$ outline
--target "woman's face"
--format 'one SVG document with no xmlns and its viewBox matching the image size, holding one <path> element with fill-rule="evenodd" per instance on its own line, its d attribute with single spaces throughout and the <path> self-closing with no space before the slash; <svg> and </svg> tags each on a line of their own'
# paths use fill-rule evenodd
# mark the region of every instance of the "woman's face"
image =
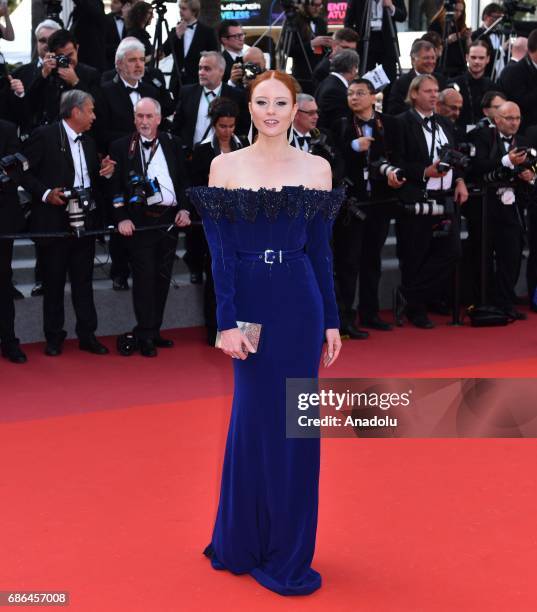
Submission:
<svg viewBox="0 0 537 612">
<path fill-rule="evenodd" d="M 235 130 L 235 125 L 236 121 L 234 117 L 220 117 L 216 122 L 214 126 L 215 133 L 217 138 L 220 142 L 229 142 Z"/>
<path fill-rule="evenodd" d="M 291 93 L 285 85 L 275 78 L 272 78 L 262 82 L 253 90 L 249 107 L 253 122 L 259 133 L 267 136 L 274 137 L 286 133 L 293 121 L 297 110 L 297 105 L 293 103 Z"/>
<path fill-rule="evenodd" d="M 154 11 L 150 10 L 147 15 L 145 26 L 146 28 L 151 23 L 153 16 L 153 12 Z"/>
<path fill-rule="evenodd" d="M 465 8 L 465 4 L 463 3 L 457 3 L 455 6 L 455 8 L 454 15 L 456 19 L 460 17 L 462 14 Z"/>
</svg>

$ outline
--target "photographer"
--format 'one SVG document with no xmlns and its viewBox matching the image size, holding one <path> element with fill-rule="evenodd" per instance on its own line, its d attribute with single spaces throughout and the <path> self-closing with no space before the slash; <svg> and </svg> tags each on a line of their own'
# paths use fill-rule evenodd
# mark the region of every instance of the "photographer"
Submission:
<svg viewBox="0 0 537 612">
<path fill-rule="evenodd" d="M 303 93 L 314 94 L 313 72 L 318 63 L 323 59 L 323 47 L 331 48 L 332 44 L 332 39 L 328 32 L 327 20 L 321 15 L 324 9 L 322 0 L 312 0 L 309 4 L 301 4 L 297 7 L 291 3 L 290 13 L 282 29 L 282 37 L 289 28 L 293 30 L 289 55 L 293 59 L 292 73 L 301 86 Z"/>
<path fill-rule="evenodd" d="M 486 35 L 486 30 L 492 26 L 496 21 L 504 16 L 505 12 L 503 7 L 499 4 L 494 2 L 486 5 L 482 12 L 482 19 L 483 25 L 472 33 L 471 37 L 473 41 L 482 40 L 488 44 L 491 51 L 491 60 L 487 66 L 485 72 L 485 76 L 491 77 L 494 68 L 496 76 L 500 74 L 505 66 L 505 55 L 506 49 L 502 48 L 502 37 L 501 32 L 502 22 L 500 21 L 496 27 Z"/>
<path fill-rule="evenodd" d="M 239 22 L 234 20 L 223 20 L 218 27 L 217 33 L 222 49 L 222 55 L 225 61 L 225 68 L 222 80 L 226 84 L 231 76 L 231 72 L 234 65 L 242 62 L 242 57 L 249 47 L 244 43 L 245 35 Z"/>
<path fill-rule="evenodd" d="M 450 121 L 434 113 L 438 98 L 438 81 L 431 75 L 416 76 L 410 86 L 407 101 L 411 108 L 397 117 L 398 123 L 398 142 L 393 148 L 394 164 L 404 170 L 406 183 L 400 192 L 400 199 L 404 204 L 405 212 L 401 212 L 397 221 L 397 245 L 401 271 L 401 292 L 406 304 L 406 315 L 409 321 L 417 327 L 427 329 L 434 327 L 426 312 L 426 305 L 442 300 L 449 285 L 453 265 L 460 256 L 460 239 L 456 206 L 465 202 L 469 197 L 461 169 L 452 167 L 451 163 L 443 161 L 440 154 L 447 147 L 449 153 L 456 144 Z M 453 197 L 450 192 L 454 186 Z"/>
<path fill-rule="evenodd" d="M 75 7 L 72 13 L 72 24 L 71 31 L 78 42 L 80 46 L 79 53 L 79 61 L 102 72 L 106 67 L 105 44 L 106 23 L 105 20 L 104 5 L 102 0 L 73 0 Z"/>
<path fill-rule="evenodd" d="M 369 334 L 355 327 L 356 312 L 353 308 L 357 281 L 359 282 L 359 315 L 361 324 L 365 327 L 388 332 L 392 327 L 379 317 L 378 291 L 381 272 L 381 251 L 388 233 L 392 206 L 384 201 L 394 198 L 393 189 L 398 189 L 404 184 L 404 178 L 398 175 L 397 169 L 388 165 L 388 161 L 392 156 L 393 137 L 396 129 L 395 118 L 374 111 L 375 91 L 373 86 L 368 80 L 359 78 L 349 84 L 347 100 L 353 116 L 340 119 L 333 129 L 344 159 L 348 199 L 337 217 L 334 228 L 334 261 L 336 285 L 342 333 L 353 338 L 366 338 Z M 372 204 L 360 207 L 357 202 Z"/>
<path fill-rule="evenodd" d="M 111 156 L 117 163 L 117 170 L 111 183 L 113 198 L 113 209 L 119 232 L 127 238 L 133 277 L 133 302 L 137 325 L 134 331 L 142 356 L 153 357 L 157 355 L 157 347 L 168 348 L 174 345 L 172 341 L 161 337 L 160 333 L 177 244 L 177 231 L 173 228 L 190 226 L 190 213 L 184 194 L 187 181 L 181 144 L 170 134 L 157 131 L 161 120 L 160 104 L 155 99 L 143 98 L 135 105 L 134 116 L 136 132 L 114 142 L 111 147 Z M 160 225 L 170 225 L 169 231 L 157 229 L 135 233 L 136 228 L 148 228 Z"/>
<path fill-rule="evenodd" d="M 359 35 L 352 29 L 344 26 L 343 28 L 336 30 L 331 41 L 331 48 L 329 53 L 325 54 L 322 60 L 318 63 L 313 72 L 313 77 L 315 88 L 330 74 L 330 60 L 334 57 L 341 51 L 345 49 L 357 50 L 359 39 Z"/>
<path fill-rule="evenodd" d="M 26 356 L 20 348 L 14 329 L 15 315 L 12 287 L 12 266 L 13 240 L 9 240 L 0 238 L 0 343 L 2 356 L 14 363 L 26 363 Z M 19 203 L 17 191 L 17 185 L 11 177 L 8 181 L 2 180 L 0 184 L 0 234 L 8 234 L 20 231 L 24 224 L 23 210 Z M 0 120 L 0 159 L 18 153 L 20 148 L 15 125 L 4 121 Z"/>
<path fill-rule="evenodd" d="M 441 7 L 433 18 L 429 26 L 429 31 L 435 32 L 442 36 L 442 40 L 445 41 L 442 56 L 439 63 L 439 70 L 444 76 L 452 78 L 461 74 L 465 71 L 466 65 L 465 59 L 469 43 L 471 39 L 471 31 L 466 25 L 465 3 L 462 1 L 448 0 L 443 3 Z"/>
<path fill-rule="evenodd" d="M 106 70 L 114 69 L 115 55 L 118 45 L 127 35 L 126 30 L 125 19 L 128 12 L 132 6 L 131 0 L 112 0 L 110 6 L 111 12 L 105 15 L 105 46 Z"/>
<path fill-rule="evenodd" d="M 266 62 L 264 54 L 258 47 L 252 47 L 244 54 L 242 63 L 238 63 L 233 65 L 228 83 L 230 86 L 245 90 L 250 82 L 258 75 L 266 70 Z"/>
<path fill-rule="evenodd" d="M 493 304 L 503 309 L 511 320 L 525 319 L 526 315 L 515 309 L 515 286 L 519 276 L 523 242 L 523 208 L 535 199 L 535 167 L 537 163 L 535 152 L 527 148 L 528 141 L 517 133 L 521 122 L 520 109 L 515 103 L 507 102 L 499 107 L 494 117 L 495 129 L 483 128 L 475 133 L 476 155 L 473 165 L 473 170 L 476 180 L 480 180 L 487 190 L 486 204 L 488 213 L 487 236 L 487 244 L 489 251 L 488 267 L 492 273 L 487 276 L 491 281 L 489 289 L 489 298 Z M 472 236 L 481 237 L 480 226 L 472 227 Z M 480 211 L 473 211 L 478 224 Z"/>
<path fill-rule="evenodd" d="M 44 56 L 41 71 L 33 81 L 27 92 L 28 103 L 35 122 L 34 126 L 49 124 L 58 120 L 60 105 L 60 100 L 62 93 L 75 89 L 89 93 L 95 101 L 98 110 L 100 97 L 99 72 L 94 68 L 79 62 L 78 57 L 79 44 L 73 34 L 66 30 L 58 30 L 49 37 L 47 45 L 49 50 Z"/>
<path fill-rule="evenodd" d="M 45 355 L 60 356 L 65 335 L 64 329 L 64 292 L 67 273 L 70 280 L 73 305 L 76 317 L 76 330 L 80 349 L 101 355 L 109 351 L 96 340 L 97 316 L 94 304 L 92 282 L 95 251 L 95 236 L 84 236 L 84 230 L 95 230 L 103 226 L 100 217 L 102 203 L 99 185 L 101 177 L 109 177 L 114 171 L 114 163 L 107 157 L 99 164 L 95 142 L 87 134 L 95 118 L 93 97 L 86 92 L 74 89 L 62 94 L 60 106 L 60 121 L 37 129 L 23 145 L 23 154 L 28 158 L 30 169 L 20 182 L 31 195 L 30 232 L 42 233 L 70 232 L 74 237 L 45 237 L 36 239 L 44 291 L 43 304 L 43 317 L 46 342 Z"/>
</svg>

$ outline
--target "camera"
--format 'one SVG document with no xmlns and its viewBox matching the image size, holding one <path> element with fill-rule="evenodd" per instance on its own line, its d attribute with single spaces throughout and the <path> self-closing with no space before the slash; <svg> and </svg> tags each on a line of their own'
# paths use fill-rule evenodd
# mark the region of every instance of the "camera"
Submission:
<svg viewBox="0 0 537 612">
<path fill-rule="evenodd" d="M 89 190 L 83 187 L 75 187 L 63 190 L 63 197 L 67 202 L 66 208 L 68 216 L 69 224 L 74 234 L 79 237 L 84 233 L 86 224 L 86 217 L 87 213 L 95 208 L 95 204 L 92 200 Z"/>
<path fill-rule="evenodd" d="M 161 203 L 163 199 L 158 180 L 156 177 L 151 179 L 143 177 L 131 170 L 129 174 L 129 184 L 130 196 L 127 203 L 134 205 L 147 205 L 149 206 Z"/>
<path fill-rule="evenodd" d="M 0 159 L 0 191 L 9 181 L 19 182 L 22 177 L 22 174 L 29 169 L 29 164 L 26 157 L 19 153 L 14 153 L 16 154 L 8 155 Z"/>
<path fill-rule="evenodd" d="M 533 5 L 522 3 L 515 0 L 504 0 L 503 7 L 507 16 L 512 17 L 514 16 L 516 12 L 520 12 L 534 14 L 537 8 Z"/>
<path fill-rule="evenodd" d="M 526 159 L 522 163 L 515 167 L 513 173 L 518 174 L 528 169 L 534 171 L 532 172 L 537 172 L 537 151 L 535 148 L 529 147 L 520 146 L 516 148 L 518 152 L 526 152 Z"/>
<path fill-rule="evenodd" d="M 403 207 L 406 213 L 413 216 L 445 217 L 440 219 L 432 227 L 434 237 L 444 237 L 449 235 L 452 229 L 452 221 L 449 217 L 454 214 L 454 203 L 452 198 L 446 198 L 441 204 L 433 199 L 427 199 L 421 202 L 409 203 L 403 203 Z"/>
<path fill-rule="evenodd" d="M 437 167 L 439 172 L 443 173 L 447 173 L 449 170 L 454 169 L 464 170 L 468 168 L 470 164 L 470 155 L 466 154 L 460 149 L 460 145 L 456 148 L 451 147 L 448 145 L 443 145 L 438 149 L 439 161 Z M 468 143 L 464 143 L 465 147 L 473 147 Z M 475 156 L 475 148 L 469 149 Z"/>
<path fill-rule="evenodd" d="M 46 17 L 55 21 L 63 27 L 63 23 L 61 19 L 62 8 L 62 4 L 61 0 L 43 0 L 46 7 Z"/>
<path fill-rule="evenodd" d="M 386 158 L 382 157 L 375 161 L 370 163 L 370 170 L 372 178 L 378 179 L 382 177 L 388 178 L 388 174 L 391 172 L 395 172 L 395 175 L 398 181 L 402 181 L 405 177 L 404 170 L 392 165 L 388 162 Z"/>
<path fill-rule="evenodd" d="M 136 337 L 134 333 L 128 332 L 117 337 L 116 345 L 118 353 L 124 356 L 130 356 L 137 351 L 138 347 L 138 342 Z"/>
<path fill-rule="evenodd" d="M 516 150 L 519 152 L 526 152 L 526 159 L 512 169 L 504 166 L 499 167 L 484 175 L 485 182 L 492 183 L 513 183 L 519 174 L 528 169 L 537 174 L 537 151 L 535 148 L 519 146 Z"/>
<path fill-rule="evenodd" d="M 70 58 L 64 55 L 57 55 L 53 57 L 56 61 L 56 68 L 68 68 L 70 65 Z"/>
<path fill-rule="evenodd" d="M 260 74 L 266 71 L 258 65 L 252 62 L 247 62 L 243 64 L 243 77 L 246 81 L 250 81 L 256 78 Z"/>
</svg>

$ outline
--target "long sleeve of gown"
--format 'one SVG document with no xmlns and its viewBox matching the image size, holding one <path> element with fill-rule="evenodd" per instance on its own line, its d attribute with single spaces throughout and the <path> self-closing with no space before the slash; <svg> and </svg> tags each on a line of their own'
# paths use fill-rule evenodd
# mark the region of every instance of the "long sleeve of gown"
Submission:
<svg viewBox="0 0 537 612">
<path fill-rule="evenodd" d="M 333 264 L 333 257 L 330 243 L 334 219 L 343 197 L 343 189 L 332 193 L 332 200 L 328 204 L 329 211 L 319 210 L 308 224 L 307 233 L 306 252 L 312 264 L 322 296 L 324 308 L 324 323 L 325 329 L 339 328 L 340 325 L 334 287 Z"/>
<path fill-rule="evenodd" d="M 235 299 L 236 250 L 232 225 L 223 215 L 224 202 L 218 202 L 216 198 L 223 198 L 223 194 L 219 194 L 214 190 L 206 190 L 198 188 L 190 191 L 190 197 L 201 216 L 212 260 L 212 271 L 217 304 L 217 326 L 219 331 L 225 330 L 237 327 Z"/>
</svg>

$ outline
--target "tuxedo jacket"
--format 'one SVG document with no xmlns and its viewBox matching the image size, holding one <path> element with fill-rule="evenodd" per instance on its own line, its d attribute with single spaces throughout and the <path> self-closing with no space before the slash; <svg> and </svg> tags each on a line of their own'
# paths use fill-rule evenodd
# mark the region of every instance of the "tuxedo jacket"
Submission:
<svg viewBox="0 0 537 612">
<path fill-rule="evenodd" d="M 129 150 L 134 133 L 131 133 L 113 142 L 110 148 L 110 155 L 117 163 L 115 172 L 109 183 L 109 194 L 113 197 L 122 195 L 127 203 L 129 195 L 129 175 L 132 170 L 138 175 L 143 175 L 143 170 L 139 143 L 136 148 L 133 155 L 129 158 Z M 175 212 L 179 209 L 191 210 L 185 195 L 185 190 L 188 186 L 188 180 L 185 167 L 185 162 L 181 144 L 174 136 L 166 132 L 159 132 L 157 136 L 167 164 L 169 173 L 173 183 L 175 194 L 178 204 L 178 208 L 172 207 Z M 131 206 L 127 204 L 122 207 L 113 209 L 113 213 L 116 223 L 129 219 L 137 226 L 145 226 L 154 223 L 152 218 L 148 218 L 143 211 L 144 206 Z"/>
<path fill-rule="evenodd" d="M 17 68 L 12 74 L 13 78 L 21 80 L 23 82 L 26 92 L 40 73 L 42 69 L 38 67 L 38 59 L 32 61 Z"/>
<path fill-rule="evenodd" d="M 330 74 L 327 78 L 322 81 L 315 92 L 315 98 L 317 102 L 319 110 L 319 117 L 318 128 L 332 129 L 331 128 L 335 121 L 344 116 L 350 116 L 350 112 L 347 101 L 347 88 L 343 82 L 337 76 Z"/>
<path fill-rule="evenodd" d="M 180 137 L 183 143 L 188 147 L 192 147 L 200 102 L 203 91 L 203 87 L 198 84 L 192 84 L 183 87 L 180 92 L 175 115 L 173 122 L 173 132 Z M 237 122 L 236 133 L 240 135 L 247 135 L 250 125 L 250 118 L 244 91 L 230 86 L 224 83 L 221 90 L 221 96 L 232 100 L 238 105 L 240 113 Z"/>
<path fill-rule="evenodd" d="M 417 75 L 413 68 L 411 70 L 400 77 L 393 83 L 385 111 L 391 115 L 396 116 L 408 110 L 408 106 L 405 100 L 407 96 L 410 85 L 415 76 Z M 446 85 L 446 80 L 444 76 L 436 72 L 432 75 L 437 79 L 439 86 L 439 91 L 442 91 Z"/>
<path fill-rule="evenodd" d="M 368 169 L 369 165 L 383 157 L 392 163 L 394 154 L 395 138 L 397 130 L 397 122 L 395 118 L 385 114 L 375 113 L 372 137 L 374 138 L 368 153 L 364 152 L 357 152 L 351 148 L 352 141 L 359 137 L 352 116 L 339 119 L 334 126 L 334 135 L 340 147 L 340 152 L 345 164 L 345 176 L 353 182 L 348 189 L 348 194 L 356 197 L 360 200 L 377 199 L 386 199 L 394 196 L 394 192 L 388 187 L 386 178 L 377 178 L 369 171 L 369 179 L 371 187 L 371 193 L 367 192 L 367 182 L 364 176 L 364 169 Z"/>
<path fill-rule="evenodd" d="M 493 81 L 485 75 L 479 79 L 474 79 L 467 70 L 465 73 L 451 81 L 450 84 L 456 84 L 463 98 L 463 106 L 457 122 L 457 124 L 463 127 L 470 124 L 476 124 L 482 118 L 481 101 L 485 93 L 495 88 Z"/>
<path fill-rule="evenodd" d="M 118 46 L 122 39 L 126 37 L 126 28 L 124 24 L 121 39 L 116 26 L 116 13 L 109 13 L 105 15 L 104 24 L 105 48 L 105 59 L 106 69 L 113 69 L 115 65 L 115 54 Z"/>
<path fill-rule="evenodd" d="M 421 119 L 414 110 L 409 110 L 396 117 L 397 125 L 395 135 L 396 139 L 393 148 L 393 165 L 401 168 L 405 171 L 406 183 L 398 192 L 406 202 L 420 201 L 427 182 L 423 177 L 425 169 L 431 164 L 430 152 L 425 136 Z M 452 122 L 444 117 L 434 114 L 437 125 L 441 126 L 450 146 L 455 146 L 456 142 Z M 453 174 L 452 189 L 455 185 L 455 180 L 464 175 L 455 169 Z"/>
<path fill-rule="evenodd" d="M 360 33 L 362 29 L 362 25 L 364 18 L 364 11 L 367 4 L 364 0 L 350 0 L 347 6 L 344 22 L 344 26 L 352 29 Z M 394 61 L 399 54 L 399 47 L 394 48 L 391 32 L 386 12 L 384 11 L 381 33 L 386 49 L 389 50 Z M 397 32 L 395 22 L 404 22 L 407 18 L 407 12 L 404 0 L 394 0 L 395 14 L 389 18 L 392 20 L 394 32 Z"/>
<path fill-rule="evenodd" d="M 112 142 L 133 131 L 134 127 L 134 110 L 129 94 L 122 80 L 116 75 L 112 80 L 102 84 L 103 116 L 102 127 L 99 133 L 99 143 L 102 150 L 107 150 Z M 160 102 L 162 109 L 162 115 L 163 119 L 173 112 L 173 102 L 168 91 L 164 89 L 158 89 L 143 80 L 137 86 L 142 97 L 151 97 Z"/>
<path fill-rule="evenodd" d="M 194 31 L 194 35 L 191 42 L 187 55 L 185 56 L 184 52 L 183 39 L 178 39 L 175 33 L 175 30 L 171 30 L 170 35 L 163 46 L 163 51 L 166 56 L 172 53 L 172 46 L 175 52 L 175 56 L 181 77 L 179 83 L 175 66 L 172 71 L 170 83 L 170 89 L 174 95 L 178 95 L 181 85 L 192 84 L 198 83 L 198 68 L 200 56 L 202 51 L 219 51 L 219 47 L 216 35 L 214 29 L 198 21 Z"/>
<path fill-rule="evenodd" d="M 24 223 L 23 209 L 19 202 L 17 190 L 17 186 L 12 180 L 3 185 L 0 195 L 0 234 L 5 233 L 13 233 L 19 231 L 22 227 Z M 16 126 L 12 123 L 6 121 L 0 120 L 0 159 L 7 155 L 11 155 L 20 151 L 20 144 L 17 134 Z"/>
<path fill-rule="evenodd" d="M 75 169 L 67 135 L 61 122 L 56 122 L 49 125 L 37 128 L 23 144 L 22 152 L 28 159 L 31 169 L 26 172 L 21 183 L 32 196 L 30 220 L 30 231 L 43 232 L 60 232 L 69 230 L 68 219 L 65 206 L 58 206 L 43 202 L 42 197 L 47 190 L 59 187 L 64 188 L 73 188 L 75 179 Z M 98 207 L 87 216 L 89 228 L 93 229 L 99 226 L 103 204 L 101 185 L 103 180 L 99 175 L 100 166 L 95 141 L 84 133 L 82 144 L 91 183 L 91 193 Z"/>
<path fill-rule="evenodd" d="M 505 68 L 500 75 L 498 82 L 499 89 L 505 93 L 509 100 L 513 101 L 519 105 L 522 119 L 521 126 L 522 130 L 537 124 L 537 88 L 535 85 L 537 82 L 537 70 L 528 55 L 515 64 Z"/>
</svg>

